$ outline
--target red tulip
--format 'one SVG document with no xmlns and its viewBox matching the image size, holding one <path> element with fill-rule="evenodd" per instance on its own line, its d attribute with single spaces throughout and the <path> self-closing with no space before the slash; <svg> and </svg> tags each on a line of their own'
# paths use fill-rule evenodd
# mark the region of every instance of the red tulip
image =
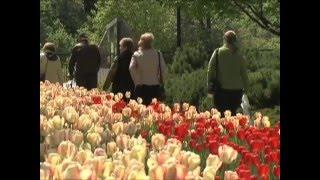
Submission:
<svg viewBox="0 0 320 180">
<path fill-rule="evenodd" d="M 192 149 L 195 149 L 196 147 L 196 142 L 193 138 L 192 140 L 190 140 L 189 144 Z"/>
<path fill-rule="evenodd" d="M 229 131 L 233 131 L 234 130 L 234 126 L 232 122 L 228 122 L 226 125 L 226 129 Z"/>
<path fill-rule="evenodd" d="M 274 151 L 272 152 L 271 152 L 268 154 L 270 157 L 271 162 L 279 163 L 280 156 L 279 158 L 280 154 L 281 153 Z"/>
<path fill-rule="evenodd" d="M 269 154 L 272 150 L 270 146 L 268 145 L 266 145 L 265 148 L 264 152 L 265 154 Z"/>
<path fill-rule="evenodd" d="M 250 143 L 252 152 L 257 153 L 257 152 L 261 152 L 264 146 L 264 144 L 262 140 L 254 140 L 250 141 Z"/>
<path fill-rule="evenodd" d="M 107 96 L 106 94 L 106 99 L 109 100 L 113 97 L 112 96 L 108 94 Z"/>
<path fill-rule="evenodd" d="M 222 143 L 226 144 L 228 139 L 228 137 L 226 136 L 221 136 L 220 141 Z"/>
<path fill-rule="evenodd" d="M 280 144 L 280 139 L 277 137 L 273 137 L 269 139 L 269 144 L 272 148 L 277 149 L 279 148 Z"/>
<path fill-rule="evenodd" d="M 273 173 L 275 173 L 273 174 L 279 178 L 280 178 L 280 166 L 275 166 L 274 169 Z"/>
<path fill-rule="evenodd" d="M 215 176 L 215 180 L 221 180 L 220 176 Z"/>
<path fill-rule="evenodd" d="M 196 131 L 192 132 L 191 133 L 191 138 L 193 139 L 197 139 L 199 137 L 197 133 L 196 132 Z"/>
<path fill-rule="evenodd" d="M 175 128 L 175 135 L 179 137 L 179 139 L 183 140 L 188 134 L 188 128 L 186 124 L 182 124 L 180 125 Z"/>
<path fill-rule="evenodd" d="M 220 128 L 216 127 L 215 126 L 213 130 L 215 134 L 220 135 L 221 132 L 219 131 L 221 131 Z"/>
<path fill-rule="evenodd" d="M 234 130 L 230 130 L 232 131 L 229 131 L 229 135 L 230 137 L 234 137 L 235 135 L 235 134 Z"/>
<path fill-rule="evenodd" d="M 251 175 L 250 178 L 250 180 L 257 180 L 257 177 L 255 175 Z"/>
<path fill-rule="evenodd" d="M 205 131 L 205 129 L 203 128 L 199 128 L 197 129 L 196 130 L 197 136 L 200 137 L 198 136 L 203 136 Z"/>
<path fill-rule="evenodd" d="M 205 125 L 203 124 L 205 124 L 205 120 L 207 119 L 204 118 L 200 118 L 195 122 L 197 123 Z"/>
<path fill-rule="evenodd" d="M 261 164 L 258 168 L 259 175 L 263 178 L 267 178 L 268 180 L 269 176 L 270 170 L 268 165 L 265 164 Z"/>
<path fill-rule="evenodd" d="M 237 133 L 237 137 L 241 140 L 244 140 L 245 138 L 245 131 L 241 129 L 239 129 Z"/>
<path fill-rule="evenodd" d="M 148 137 L 149 133 L 149 131 L 142 131 L 141 134 L 142 138 L 146 139 Z"/>
<path fill-rule="evenodd" d="M 241 169 L 237 171 L 238 174 L 241 179 L 243 179 L 241 178 L 250 179 L 251 173 L 252 172 L 248 169 Z"/>
<path fill-rule="evenodd" d="M 196 145 L 196 148 L 199 153 L 201 153 L 203 150 L 204 149 L 203 144 L 200 144 L 200 143 Z"/>
<path fill-rule="evenodd" d="M 209 149 L 211 154 L 218 154 L 218 148 L 219 146 L 217 140 L 211 140 L 209 143 Z"/>
<path fill-rule="evenodd" d="M 213 128 L 218 127 L 218 124 L 216 120 L 211 120 L 211 123 L 210 124 L 212 129 L 215 129 Z"/>
<path fill-rule="evenodd" d="M 102 100 L 100 96 L 93 96 L 92 99 L 93 103 L 96 104 L 102 104 Z"/>
<path fill-rule="evenodd" d="M 249 120 L 245 117 L 243 117 L 239 119 L 239 122 L 240 126 L 244 127 L 247 123 L 248 121 Z"/>
</svg>

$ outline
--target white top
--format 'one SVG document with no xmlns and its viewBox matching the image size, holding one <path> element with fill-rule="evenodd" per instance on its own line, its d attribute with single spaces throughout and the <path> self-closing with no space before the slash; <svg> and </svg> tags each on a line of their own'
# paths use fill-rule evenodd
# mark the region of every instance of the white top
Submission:
<svg viewBox="0 0 320 180">
<path fill-rule="evenodd" d="M 143 50 L 139 50 L 134 53 L 131 60 L 129 68 L 133 81 L 135 85 L 158 85 L 160 84 L 159 79 L 159 59 L 157 51 L 155 49 L 151 48 L 152 49 Z M 166 65 L 162 55 L 160 52 L 160 58 L 161 70 L 162 78 L 164 79 Z"/>
</svg>

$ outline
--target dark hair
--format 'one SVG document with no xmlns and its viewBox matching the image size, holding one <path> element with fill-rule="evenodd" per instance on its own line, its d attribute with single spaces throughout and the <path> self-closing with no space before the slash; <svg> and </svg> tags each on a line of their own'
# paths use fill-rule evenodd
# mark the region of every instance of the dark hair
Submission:
<svg viewBox="0 0 320 180">
<path fill-rule="evenodd" d="M 80 33 L 79 38 L 79 39 L 82 38 L 88 38 L 87 34 L 85 33 Z"/>
<path fill-rule="evenodd" d="M 122 38 L 120 41 L 120 43 L 123 43 L 123 46 L 127 48 L 130 52 L 133 52 L 134 51 L 134 47 L 133 40 L 130 38 Z"/>
</svg>

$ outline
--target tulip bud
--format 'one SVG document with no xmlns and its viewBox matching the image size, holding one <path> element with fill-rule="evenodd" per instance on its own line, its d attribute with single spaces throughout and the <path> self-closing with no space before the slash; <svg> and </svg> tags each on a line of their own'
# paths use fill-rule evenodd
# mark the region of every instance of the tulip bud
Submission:
<svg viewBox="0 0 320 180">
<path fill-rule="evenodd" d="M 209 167 L 213 167 L 215 170 L 216 171 L 219 169 L 222 164 L 222 162 L 218 156 L 216 155 L 214 155 L 210 154 L 207 159 L 206 162 L 206 166 Z"/>
<path fill-rule="evenodd" d="M 131 94 L 130 90 L 129 92 L 128 90 L 125 94 L 125 96 L 128 100 L 130 98 Z"/>
<path fill-rule="evenodd" d="M 70 139 L 72 143 L 73 143 L 77 146 L 79 146 L 83 141 L 83 133 L 77 130 L 75 130 L 71 132 L 71 139 Z"/>
<path fill-rule="evenodd" d="M 110 156 L 111 156 L 118 150 L 117 145 L 115 142 L 111 142 L 107 143 L 107 155 Z"/>
<path fill-rule="evenodd" d="M 113 123 L 112 129 L 116 136 L 122 134 L 123 132 L 124 125 L 123 122 L 118 122 L 114 124 Z"/>
<path fill-rule="evenodd" d="M 93 155 L 91 151 L 87 150 L 81 150 L 76 154 L 75 159 L 75 160 L 81 164 L 81 165 L 85 163 L 90 159 L 93 158 Z"/>
<path fill-rule="evenodd" d="M 219 157 L 223 163 L 227 164 L 231 164 L 233 160 L 234 161 L 237 158 L 238 152 L 231 147 L 226 145 L 225 145 L 218 147 L 218 153 Z"/>
<path fill-rule="evenodd" d="M 193 170 L 200 165 L 200 160 L 201 162 L 200 156 L 194 153 L 188 158 L 188 165 L 189 171 L 192 171 Z"/>
<path fill-rule="evenodd" d="M 78 120 L 79 116 L 78 112 L 73 108 L 75 107 L 69 106 L 67 107 L 63 110 L 62 115 L 65 120 L 70 123 L 74 123 Z"/>
<path fill-rule="evenodd" d="M 90 144 L 94 147 L 98 146 L 100 143 L 102 139 L 99 133 L 93 132 L 94 133 L 90 133 L 87 135 L 87 139 Z"/>
<path fill-rule="evenodd" d="M 91 120 L 89 115 L 87 114 L 83 114 L 79 117 L 78 124 L 78 128 L 83 131 L 85 132 L 86 131 L 90 129 L 92 125 L 92 120 Z"/>
<path fill-rule="evenodd" d="M 263 127 L 267 128 L 270 127 L 270 122 L 268 117 L 266 116 L 265 115 L 262 119 L 262 123 Z"/>
<path fill-rule="evenodd" d="M 55 130 L 59 130 L 63 129 L 64 123 L 65 123 L 64 118 L 60 118 L 59 116 L 54 116 L 53 118 L 49 120 L 49 124 L 50 122 Z"/>
<path fill-rule="evenodd" d="M 49 153 L 47 158 L 46 161 L 47 162 L 54 167 L 59 164 L 62 160 L 61 156 L 57 153 Z"/>
<path fill-rule="evenodd" d="M 72 142 L 68 141 L 63 141 L 63 143 L 62 141 L 58 147 L 58 152 L 61 156 L 66 158 L 71 159 L 74 157 L 77 152 L 77 148 L 76 147 Z"/>
<path fill-rule="evenodd" d="M 160 150 L 164 147 L 165 142 L 165 138 L 164 135 L 160 134 L 156 134 L 152 136 L 152 141 L 151 139 L 152 145 L 152 147 L 157 150 L 159 151 Z"/>
</svg>

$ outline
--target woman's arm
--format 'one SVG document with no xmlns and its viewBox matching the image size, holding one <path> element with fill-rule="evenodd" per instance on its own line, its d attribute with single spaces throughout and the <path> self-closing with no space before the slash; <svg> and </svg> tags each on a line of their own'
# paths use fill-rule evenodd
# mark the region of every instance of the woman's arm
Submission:
<svg viewBox="0 0 320 180">
<path fill-rule="evenodd" d="M 110 86 L 114 79 L 118 66 L 118 59 L 116 59 L 112 64 L 110 68 L 110 70 L 106 78 L 106 80 L 104 84 L 103 89 L 105 90 L 109 89 Z"/>
<path fill-rule="evenodd" d="M 137 70 L 138 66 L 137 61 L 137 56 L 134 54 L 131 59 L 129 67 L 129 70 L 133 81 L 136 87 L 139 84 L 138 79 Z"/>
<path fill-rule="evenodd" d="M 208 92 L 211 93 L 213 92 L 212 86 L 213 88 L 213 82 L 216 77 L 216 51 L 214 51 L 211 57 L 208 65 L 207 76 L 207 82 Z"/>
</svg>

